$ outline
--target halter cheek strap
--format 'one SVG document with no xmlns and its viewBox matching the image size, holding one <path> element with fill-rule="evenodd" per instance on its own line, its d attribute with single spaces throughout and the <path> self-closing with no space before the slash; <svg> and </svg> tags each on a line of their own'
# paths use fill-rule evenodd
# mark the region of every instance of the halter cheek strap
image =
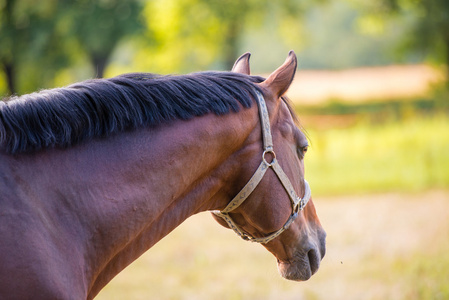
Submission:
<svg viewBox="0 0 449 300">
<path fill-rule="evenodd" d="M 309 200 L 311 195 L 311 191 L 307 181 L 304 180 L 304 195 L 302 198 L 298 197 L 289 179 L 276 159 L 276 155 L 273 149 L 273 145 L 268 112 L 264 98 L 260 92 L 256 90 L 263 137 L 263 147 L 264 151 L 262 155 L 262 161 L 258 168 L 248 182 L 242 189 L 222 211 L 213 211 L 214 214 L 224 219 L 230 227 L 243 239 L 264 244 L 269 242 L 278 236 L 289 227 L 298 215 L 299 211 L 303 210 Z M 229 213 L 238 207 L 243 203 L 259 184 L 268 168 L 272 168 L 288 194 L 292 205 L 292 213 L 284 225 L 279 230 L 264 237 L 258 238 L 252 236 L 246 233 L 234 222 Z M 272 157 L 272 161 L 268 163 L 267 159 L 268 155 Z"/>
</svg>

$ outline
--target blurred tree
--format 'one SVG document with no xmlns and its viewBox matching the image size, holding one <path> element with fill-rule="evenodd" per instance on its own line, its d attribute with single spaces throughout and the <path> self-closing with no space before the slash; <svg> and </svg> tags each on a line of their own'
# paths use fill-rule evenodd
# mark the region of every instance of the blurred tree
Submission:
<svg viewBox="0 0 449 300">
<path fill-rule="evenodd" d="M 26 90 L 34 89 L 45 81 L 52 77 L 54 69 L 66 65 L 67 61 L 61 53 L 61 44 L 59 43 L 62 37 L 58 31 L 52 30 L 54 26 L 54 17 L 56 6 L 56 0 L 49 0 L 37 5 L 31 0 L 4 0 L 2 4 L 0 0 L 0 39 L 1 43 L 0 52 L 0 61 L 7 83 L 7 87 L 10 94 L 16 93 L 19 89 Z M 19 80 L 19 73 L 33 73 L 33 68 L 36 72 L 37 76 L 21 76 L 27 80 Z"/>
<path fill-rule="evenodd" d="M 218 23 L 220 24 L 221 50 L 220 50 L 225 68 L 230 69 L 235 61 L 235 60 L 240 54 L 238 51 L 238 43 L 245 26 L 249 17 L 256 15 L 263 16 L 264 12 L 262 8 L 266 6 L 268 2 L 263 0 L 230 1 L 214 0 L 201 0 L 202 4 L 209 10 L 212 16 L 216 18 Z"/>
<path fill-rule="evenodd" d="M 240 55 L 239 48 L 246 29 L 252 27 L 260 27 L 263 23 L 267 22 L 266 18 L 276 19 L 277 23 L 277 31 L 282 30 L 282 25 L 278 23 L 285 23 L 289 26 L 301 27 L 302 20 L 301 16 L 303 12 L 310 4 L 304 1 L 292 0 L 280 0 L 276 1 L 262 0 L 246 0 L 242 1 L 224 0 L 200 0 L 217 20 L 221 27 L 221 55 L 225 69 L 230 69 L 233 65 L 236 58 Z M 315 4 L 320 1 L 316 0 L 309 2 Z M 295 35 L 288 38 L 297 38 Z"/>
<path fill-rule="evenodd" d="M 249 28 L 260 27 L 269 18 L 275 18 L 280 23 L 289 21 L 289 26 L 301 26 L 301 14 L 307 6 L 321 0 L 309 1 L 285 0 L 274 1 L 262 0 L 156 0 L 147 2 L 144 14 L 151 22 L 147 24 L 148 30 L 155 39 L 155 45 L 144 51 L 146 54 L 151 53 L 151 58 L 145 58 L 142 53 L 138 61 L 144 63 L 145 68 L 164 72 L 185 71 L 210 65 L 213 61 L 219 67 L 229 69 L 240 54 L 240 46 L 242 38 Z"/>
<path fill-rule="evenodd" d="M 115 0 L 98 0 L 94 1 L 86 0 L 79 0 L 75 2 L 68 1 L 61 10 L 60 17 L 70 19 L 70 35 L 79 42 L 82 50 L 86 52 L 95 71 L 95 76 L 100 78 L 104 76 L 104 71 L 111 55 L 119 42 L 124 38 L 131 35 L 137 35 L 144 28 L 140 18 L 140 14 L 142 7 L 140 0 L 129 1 Z"/>
<path fill-rule="evenodd" d="M 370 12 L 365 15 L 365 19 L 374 23 L 382 23 L 384 18 L 393 17 L 398 14 L 413 15 L 415 16 L 413 24 L 410 31 L 405 37 L 404 44 L 405 52 L 410 51 L 420 50 L 432 60 L 445 63 L 447 67 L 447 77 L 449 85 L 449 0 L 378 0 L 368 3 L 364 2 L 365 9 Z M 358 2 L 356 0 L 351 1 Z"/>
<path fill-rule="evenodd" d="M 0 63 L 6 79 L 8 89 L 10 94 L 29 92 L 50 85 L 57 71 L 79 61 L 79 57 L 87 56 L 95 70 L 95 76 L 102 77 L 107 63 L 116 46 L 123 38 L 132 34 L 136 34 L 144 27 L 139 17 L 142 6 L 141 1 L 101 0 L 92 1 L 82 0 L 75 1 L 65 0 L 48 0 L 41 2 L 37 5 L 34 0 L 0 0 Z"/>
</svg>

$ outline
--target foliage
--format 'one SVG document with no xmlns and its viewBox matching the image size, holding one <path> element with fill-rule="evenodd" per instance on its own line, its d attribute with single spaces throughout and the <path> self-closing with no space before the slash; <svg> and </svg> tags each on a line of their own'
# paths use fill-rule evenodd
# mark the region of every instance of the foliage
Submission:
<svg viewBox="0 0 449 300">
<path fill-rule="evenodd" d="M 381 22 L 364 22 L 371 21 L 360 8 L 346 1 L 338 1 L 334 0 L 325 5 L 315 6 L 309 9 L 305 15 L 303 23 L 303 47 L 299 48 L 298 55 L 300 59 L 300 68 L 305 69 L 311 68 L 330 69 L 338 69 L 362 66 L 387 65 L 396 62 L 421 62 L 423 57 L 409 56 L 402 59 L 397 54 L 398 43 L 402 39 L 410 25 L 410 16 L 399 16 L 395 18 L 383 18 Z"/>
<path fill-rule="evenodd" d="M 88 1 L 48 0 L 37 5 L 31 0 L 2 0 L 0 4 L 0 31 L 2 38 L 2 46 L 0 50 L 0 59 L 7 82 L 10 93 L 24 93 L 33 91 L 40 87 L 50 86 L 58 71 L 69 66 L 79 63 L 79 58 L 88 57 L 96 70 L 97 76 L 102 76 L 105 65 L 118 42 L 127 35 L 138 33 L 140 22 L 138 16 L 140 12 L 140 0 L 130 1 L 106 0 Z"/>
<path fill-rule="evenodd" d="M 74 6 L 71 1 L 67 1 L 65 5 L 61 8 L 59 15 L 61 20 L 69 20 L 70 35 L 79 43 L 81 49 L 88 55 L 89 59 L 94 67 L 97 77 L 103 77 L 104 71 L 107 63 L 118 42 L 127 36 L 140 34 L 143 27 L 139 17 L 141 8 L 140 1 L 124 1 L 118 0 L 96 1 L 78 0 Z"/>
<path fill-rule="evenodd" d="M 413 23 L 409 31 L 405 36 L 403 47 L 404 53 L 419 50 L 431 60 L 449 65 L 449 2 L 446 0 L 381 0 L 369 2 L 357 0 L 348 0 L 364 8 L 366 13 L 361 22 L 367 23 L 376 24 L 379 28 L 388 20 L 401 14 L 414 16 Z M 447 78 L 449 79 L 449 66 L 448 68 Z"/>
<path fill-rule="evenodd" d="M 401 99 L 399 100 L 391 99 L 387 101 L 369 101 L 357 103 L 352 103 L 336 101 L 331 101 L 324 105 L 305 106 L 297 104 L 296 109 L 303 115 L 341 115 L 354 116 L 359 119 L 369 120 L 372 123 L 381 120 L 391 119 L 400 120 L 407 117 L 411 114 L 413 117 L 417 114 L 432 114 L 438 111 L 449 113 L 449 102 L 446 100 L 449 95 L 442 87 L 435 90 L 433 97 L 428 98 L 410 99 Z"/>
<path fill-rule="evenodd" d="M 267 18 L 277 18 L 278 23 L 288 22 L 292 26 L 300 27 L 300 13 L 305 4 L 295 1 L 284 0 L 280 1 L 254 0 L 234 1 L 210 0 L 155 0 L 147 3 L 143 13 L 146 20 L 149 33 L 154 39 L 152 44 L 138 52 L 138 60 L 142 69 L 163 73 L 180 72 L 186 72 L 205 68 L 211 65 L 216 68 L 229 70 L 240 53 L 240 46 L 249 29 L 260 27 Z"/>
<path fill-rule="evenodd" d="M 0 5 L 0 29 L 2 46 L 0 48 L 0 62 L 4 71 L 10 92 L 13 93 L 17 90 L 28 91 L 34 90 L 38 86 L 42 86 L 54 76 L 54 70 L 68 65 L 67 57 L 63 53 L 63 46 L 60 42 L 63 37 L 63 33 L 55 26 L 54 19 L 57 9 L 57 1 L 51 0 L 43 2 L 41 5 L 34 5 L 34 1 L 24 0 L 4 0 Z"/>
<path fill-rule="evenodd" d="M 238 46 L 247 27 L 260 24 L 274 12 L 285 15 L 283 19 L 288 20 L 290 25 L 299 26 L 298 14 L 304 3 L 288 0 L 274 2 L 250 0 L 240 1 L 172 0 L 162 1 L 129 1 L 107 0 L 85 1 L 52 0 L 38 6 L 27 0 L 0 0 L 0 31 L 2 35 L 2 47 L 0 51 L 0 57 L 10 93 L 26 93 L 40 88 L 53 86 L 53 81 L 67 83 L 79 79 L 68 73 L 74 73 L 89 61 L 94 67 L 96 76 L 101 77 L 107 64 L 120 42 L 130 36 L 136 37 L 133 44 L 139 47 L 124 48 L 124 54 L 133 58 L 118 59 L 125 65 L 133 64 L 133 71 L 174 72 L 182 72 L 202 69 L 214 64 L 229 69 L 236 58 L 240 55 Z M 145 31 L 142 24 L 146 24 Z"/>
<path fill-rule="evenodd" d="M 29 0 L 0 0 L 0 60 L 3 72 L 0 76 L 0 93 L 5 94 L 7 89 L 21 94 L 44 88 L 67 84 L 94 76 L 102 77 L 104 70 L 108 65 L 107 77 L 125 72 L 138 71 L 161 73 L 181 73 L 209 69 L 229 69 L 236 58 L 245 51 L 254 52 L 252 62 L 253 70 L 260 73 L 271 71 L 279 65 L 279 56 L 283 57 L 292 48 L 298 53 L 301 68 L 344 68 L 363 65 L 388 64 L 394 62 L 421 62 L 427 54 L 435 61 L 442 62 L 447 49 L 444 37 L 447 33 L 447 0 L 378 0 L 369 2 L 357 0 L 316 0 L 312 1 L 284 0 L 277 1 L 259 0 L 232 1 L 228 0 L 163 0 L 141 1 L 98 0 L 92 1 L 47 0 L 37 5 Z M 405 37 L 404 49 L 396 59 L 391 58 L 395 45 Z"/>
</svg>

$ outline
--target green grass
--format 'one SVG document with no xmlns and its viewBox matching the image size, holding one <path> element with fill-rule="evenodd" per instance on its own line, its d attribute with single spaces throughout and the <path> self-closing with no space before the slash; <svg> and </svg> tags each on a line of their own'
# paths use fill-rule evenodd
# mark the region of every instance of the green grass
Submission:
<svg viewBox="0 0 449 300">
<path fill-rule="evenodd" d="M 449 277 L 449 246 L 446 242 L 446 246 L 441 248 L 435 253 L 426 254 L 420 253 L 414 254 L 411 259 L 397 259 L 393 265 L 393 276 L 395 275 L 401 278 L 400 283 L 403 289 L 404 294 L 403 299 L 412 300 L 428 300 L 449 299 L 449 286 L 447 280 Z"/>
<path fill-rule="evenodd" d="M 371 122 L 359 122 L 355 125 L 347 128 L 309 129 L 308 133 L 311 145 L 306 157 L 306 177 L 311 185 L 315 194 L 324 195 L 385 192 L 390 191 L 421 191 L 432 188 L 449 188 L 449 117 L 443 113 L 434 115 L 416 115 L 404 119 L 387 121 L 376 125 Z"/>
<path fill-rule="evenodd" d="M 383 255 L 375 255 L 369 258 L 363 267 L 358 269 L 354 272 L 357 278 L 368 286 L 379 289 L 373 299 L 419 300 L 438 300 L 449 299 L 449 286 L 448 282 L 449 274 L 449 243 L 445 241 L 436 244 L 431 246 L 432 250 L 427 249 L 423 246 L 419 251 L 415 251 L 402 256 L 386 257 Z"/>
</svg>

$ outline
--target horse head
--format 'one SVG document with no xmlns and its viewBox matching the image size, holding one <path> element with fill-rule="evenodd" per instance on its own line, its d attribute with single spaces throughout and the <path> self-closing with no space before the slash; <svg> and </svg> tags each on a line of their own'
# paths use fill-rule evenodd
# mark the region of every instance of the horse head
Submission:
<svg viewBox="0 0 449 300">
<path fill-rule="evenodd" d="M 238 159 L 240 159 L 238 174 L 232 184 L 235 188 L 233 200 L 223 209 L 214 212 L 215 219 L 224 226 L 231 228 L 244 239 L 260 243 L 277 258 L 279 273 L 286 279 L 301 281 L 309 279 L 318 269 L 325 252 L 325 240 L 326 234 L 319 221 L 310 193 L 310 189 L 304 177 L 304 160 L 308 145 L 307 136 L 297 127 L 293 111 L 284 95 L 293 80 L 297 66 L 297 58 L 292 50 L 283 65 L 257 84 L 260 91 L 257 101 L 259 107 L 260 121 L 248 138 L 244 147 L 239 153 Z M 251 54 L 246 53 L 237 60 L 233 68 L 233 72 L 250 75 L 249 59 Z"/>
</svg>

